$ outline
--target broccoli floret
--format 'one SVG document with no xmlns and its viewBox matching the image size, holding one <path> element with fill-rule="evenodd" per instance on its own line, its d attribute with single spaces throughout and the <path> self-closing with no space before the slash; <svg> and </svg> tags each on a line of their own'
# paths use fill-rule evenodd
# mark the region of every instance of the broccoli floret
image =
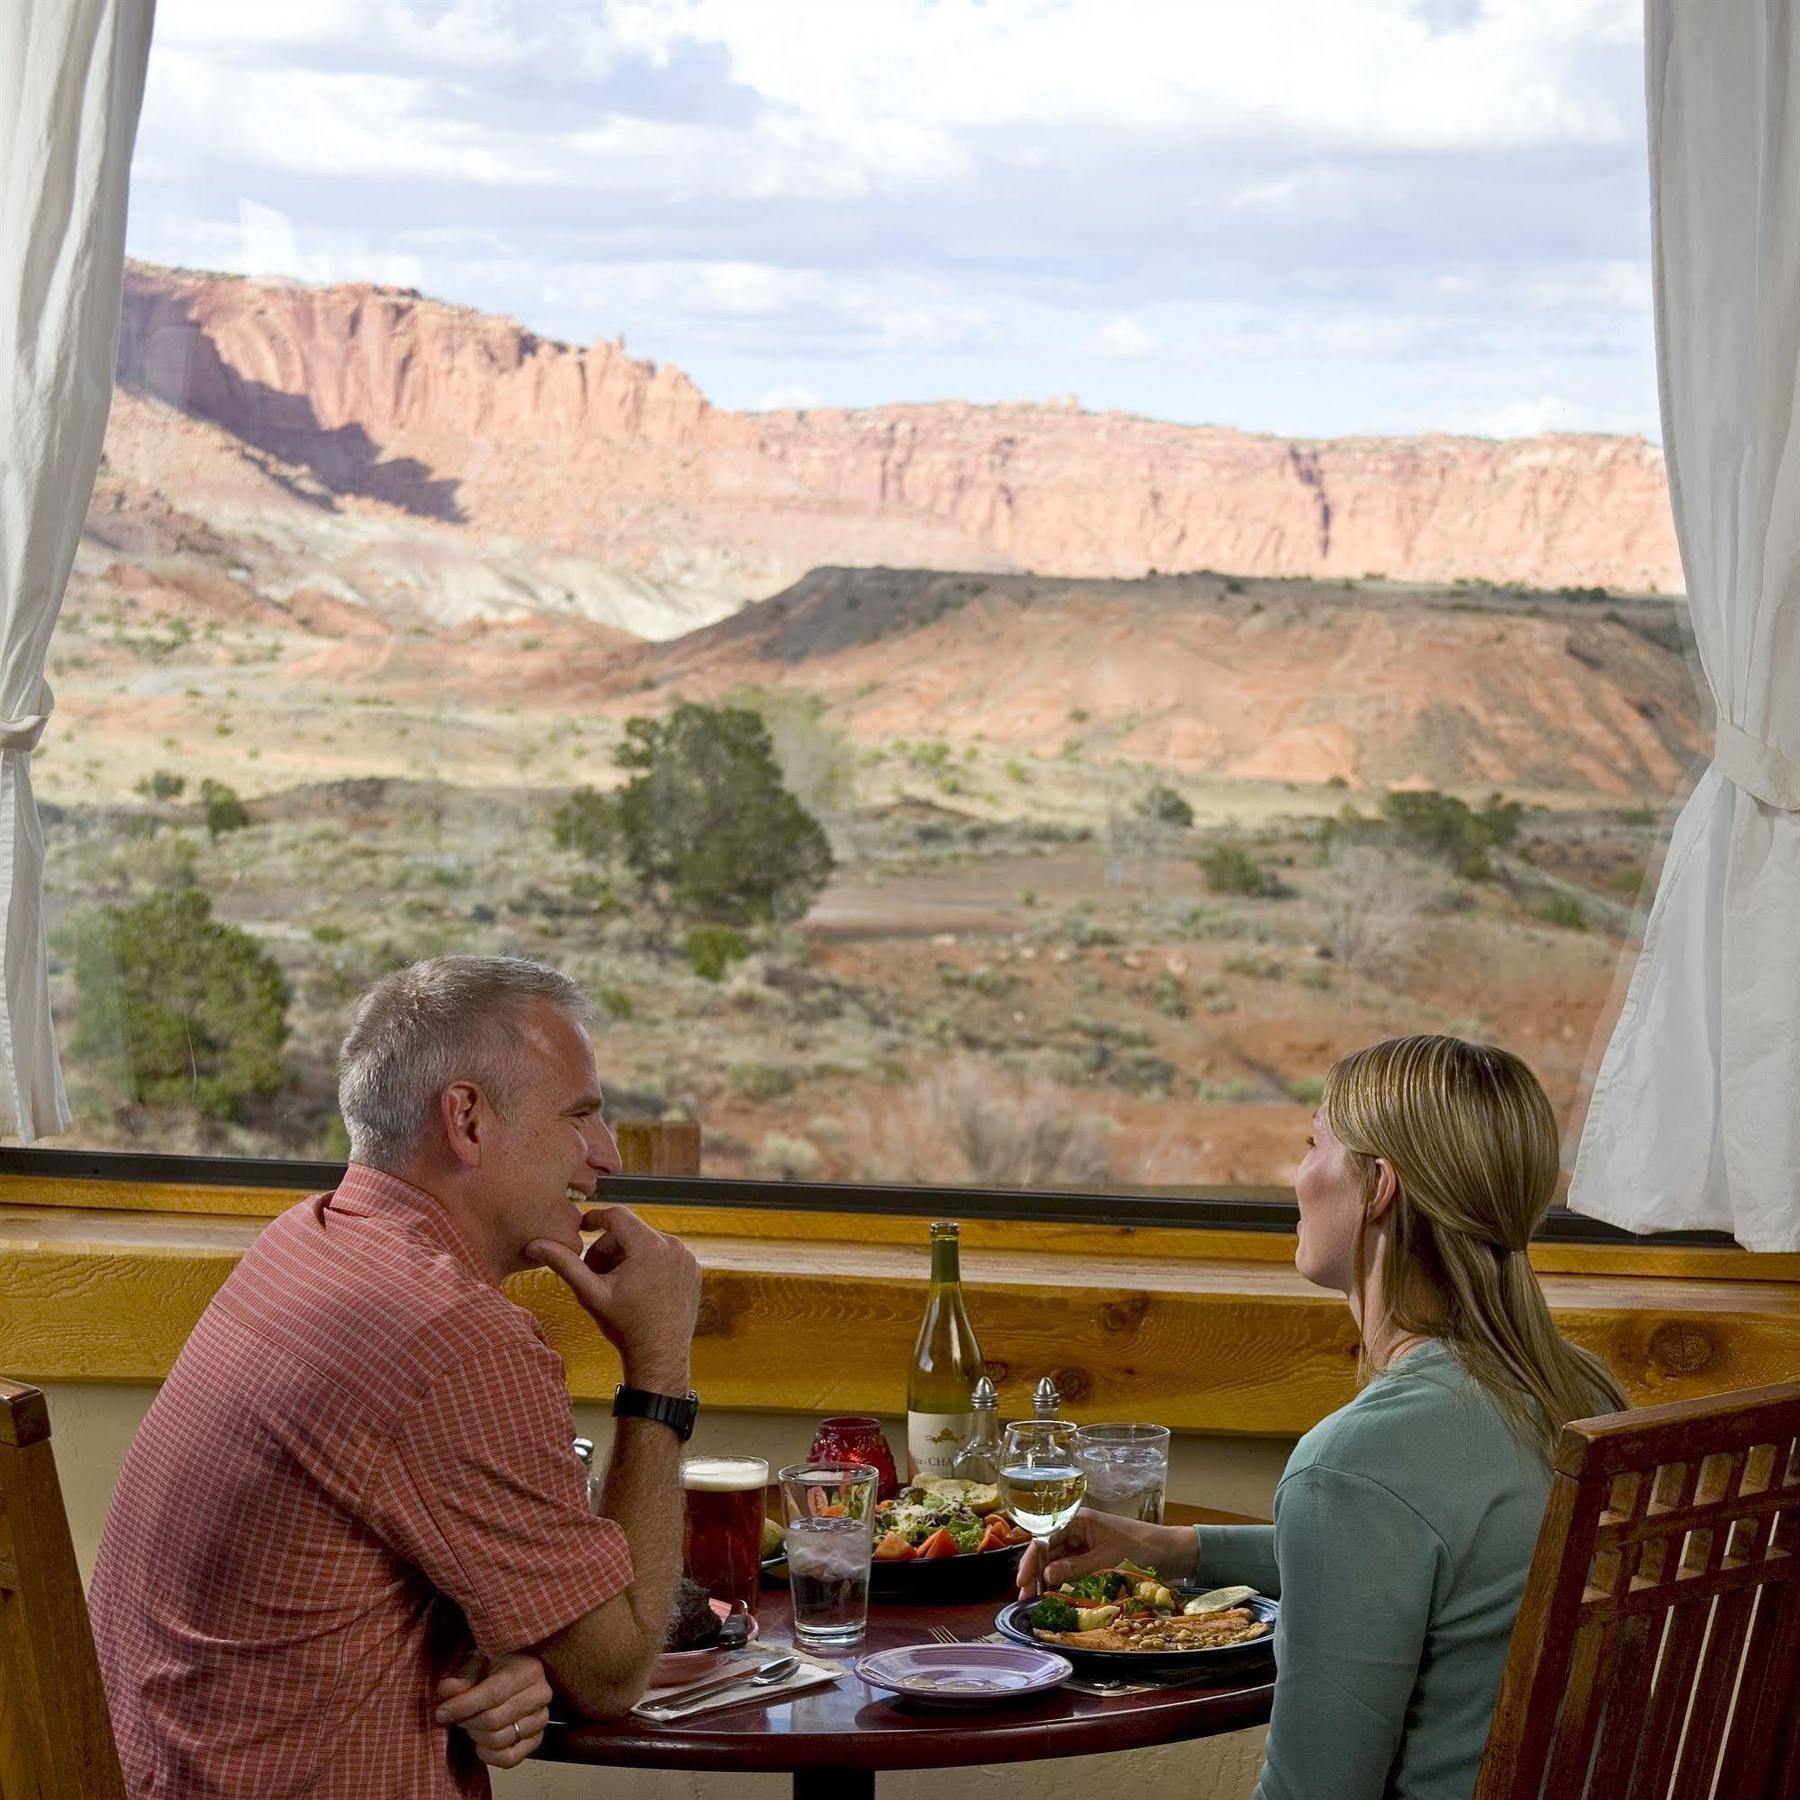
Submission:
<svg viewBox="0 0 1800 1800">
<path fill-rule="evenodd" d="M 968 1553 L 977 1550 L 985 1530 L 977 1518 L 963 1519 L 951 1518 L 945 1527 L 949 1532 L 960 1553 Z"/>
<path fill-rule="evenodd" d="M 1112 1571 L 1084 1575 L 1065 1585 L 1065 1590 L 1073 1599 L 1092 1604 L 1105 1603 L 1113 1598 L 1122 1584 Z"/>
<path fill-rule="evenodd" d="M 1062 1595 L 1045 1595 L 1035 1602 L 1028 1616 L 1033 1629 L 1061 1632 L 1072 1632 L 1078 1628 L 1079 1620 L 1077 1609 Z"/>
</svg>

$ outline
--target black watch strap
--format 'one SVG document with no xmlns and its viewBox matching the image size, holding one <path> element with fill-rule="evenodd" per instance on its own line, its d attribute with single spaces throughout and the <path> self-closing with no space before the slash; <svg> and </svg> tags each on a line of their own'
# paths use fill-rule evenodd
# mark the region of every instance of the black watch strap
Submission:
<svg viewBox="0 0 1800 1800">
<path fill-rule="evenodd" d="M 691 1389 L 683 1398 L 620 1384 L 615 1390 L 612 1410 L 614 1417 L 640 1417 L 666 1425 L 676 1433 L 679 1441 L 686 1443 L 692 1436 L 699 1407 L 698 1395 Z"/>
</svg>

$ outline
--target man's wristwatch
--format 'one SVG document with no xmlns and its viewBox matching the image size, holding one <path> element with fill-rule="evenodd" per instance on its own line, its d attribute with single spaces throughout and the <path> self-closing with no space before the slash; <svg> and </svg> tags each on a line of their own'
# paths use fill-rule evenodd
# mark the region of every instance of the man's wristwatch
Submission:
<svg viewBox="0 0 1800 1800">
<path fill-rule="evenodd" d="M 691 1390 L 683 1398 L 628 1386 L 622 1384 L 616 1387 L 612 1409 L 613 1416 L 645 1418 L 669 1426 L 683 1444 L 691 1439 L 699 1408 L 698 1394 Z"/>
</svg>

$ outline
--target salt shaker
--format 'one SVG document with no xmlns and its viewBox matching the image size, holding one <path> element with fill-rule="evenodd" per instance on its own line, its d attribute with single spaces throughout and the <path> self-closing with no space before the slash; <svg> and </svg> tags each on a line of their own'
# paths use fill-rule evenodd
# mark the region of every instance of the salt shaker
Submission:
<svg viewBox="0 0 1800 1800">
<path fill-rule="evenodd" d="M 954 1457 L 950 1472 L 954 1478 L 989 1486 L 996 1484 L 999 1477 L 998 1395 L 992 1380 L 983 1374 L 973 1389 L 970 1403 L 974 1422 L 971 1439 Z"/>
<path fill-rule="evenodd" d="M 1047 1375 L 1041 1378 L 1034 1391 L 1032 1403 L 1033 1418 L 1039 1420 L 1054 1420 L 1058 1418 L 1061 1399 L 1060 1393 L 1051 1377 Z"/>
</svg>

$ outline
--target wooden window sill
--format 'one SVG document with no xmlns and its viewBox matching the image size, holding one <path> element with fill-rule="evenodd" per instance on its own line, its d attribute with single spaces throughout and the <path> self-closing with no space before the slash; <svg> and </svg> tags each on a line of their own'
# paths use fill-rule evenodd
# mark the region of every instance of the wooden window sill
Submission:
<svg viewBox="0 0 1800 1800">
<path fill-rule="evenodd" d="M 1304 1430 L 1354 1393 L 1355 1333 L 1343 1302 L 1306 1284 L 1292 1268 L 1293 1240 L 1280 1234 L 971 1220 L 963 1235 L 969 1307 L 988 1353 L 1004 1366 L 1003 1409 L 1023 1410 L 1037 1376 L 1054 1371 L 1074 1415 L 1149 1418 L 1195 1433 L 1290 1435 Z M 696 1387 L 719 1408 L 804 1412 L 899 1410 L 929 1262 L 919 1221 L 838 1214 L 758 1212 L 684 1205 L 645 1208 L 647 1218 L 688 1238 L 706 1273 L 694 1362 Z M 200 1313 L 267 1217 L 295 1199 L 289 1191 L 213 1213 L 89 1205 L 63 1190 L 48 1204 L 25 1204 L 18 1177 L 0 1184 L 0 1371 L 22 1379 L 145 1382 L 165 1376 Z M 1619 1273 L 1619 1250 L 1595 1251 L 1598 1268 L 1581 1268 L 1580 1245 L 1534 1247 L 1554 1315 L 1565 1334 L 1604 1357 L 1638 1400 L 1679 1398 L 1790 1378 L 1800 1359 L 1800 1259 L 1703 1250 L 1641 1252 L 1655 1273 Z M 605 1400 L 618 1376 L 614 1354 L 554 1276 L 536 1271 L 510 1281 L 507 1291 L 536 1315 L 565 1361 L 576 1399 Z"/>
</svg>

